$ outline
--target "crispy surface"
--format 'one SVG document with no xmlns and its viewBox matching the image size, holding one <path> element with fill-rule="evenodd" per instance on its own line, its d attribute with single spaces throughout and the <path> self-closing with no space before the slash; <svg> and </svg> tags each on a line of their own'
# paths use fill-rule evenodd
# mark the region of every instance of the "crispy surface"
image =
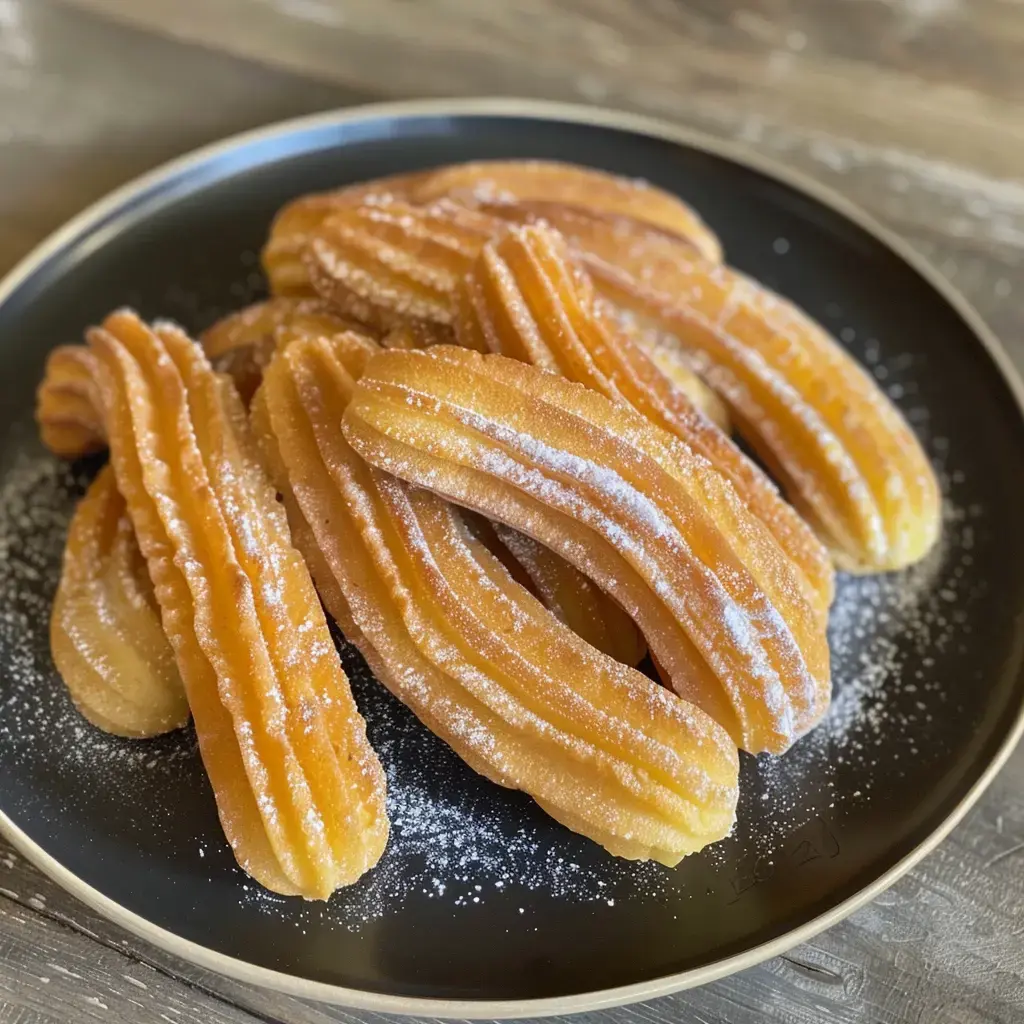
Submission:
<svg viewBox="0 0 1024 1024">
<path fill-rule="evenodd" d="M 307 261 L 316 290 L 341 310 L 384 335 L 386 346 L 408 348 L 452 341 L 459 316 L 460 284 L 488 240 L 507 233 L 508 222 L 518 215 L 525 223 L 535 218 L 529 207 L 501 203 L 502 217 L 465 209 L 445 200 L 420 208 L 389 197 L 348 206 L 310 234 Z M 674 350 L 667 350 L 657 362 L 666 368 L 665 375 L 720 426 L 729 426 L 724 405 Z M 485 340 L 464 329 L 457 338 L 461 344 L 487 352 Z M 624 329 L 615 324 L 616 334 Z"/>
<path fill-rule="evenodd" d="M 309 561 L 331 572 L 340 599 L 358 627 L 358 641 L 379 679 L 470 764 L 493 781 L 529 792 L 552 816 L 624 857 L 656 859 L 669 864 L 727 833 L 735 810 L 737 764 L 735 750 L 727 735 L 705 715 L 640 674 L 599 653 L 563 625 L 507 573 L 447 503 L 367 466 L 336 429 L 355 386 L 341 339 L 297 341 L 273 360 L 260 393 L 258 421 L 271 431 L 274 460 L 308 528 L 305 541 L 317 546 Z"/>
<path fill-rule="evenodd" d="M 43 443 L 53 454 L 65 458 L 76 458 L 106 448 L 106 441 L 102 418 L 95 395 L 95 359 L 83 345 L 65 345 L 54 348 L 47 360 L 44 378 L 37 391 L 35 416 Z"/>
<path fill-rule="evenodd" d="M 339 208 L 309 235 L 304 257 L 314 290 L 344 313 L 382 334 L 404 324 L 435 333 L 443 340 L 451 340 L 457 284 L 486 240 L 503 225 L 497 220 L 445 201 L 430 207 L 416 207 L 391 197 L 373 198 Z"/>
<path fill-rule="evenodd" d="M 292 544 L 283 512 L 259 463 L 240 400 L 229 382 L 213 373 L 199 346 L 172 325 L 145 326 L 134 314 L 119 311 L 87 336 L 99 365 L 99 382 L 113 466 L 154 584 L 165 631 L 174 648 L 224 830 L 241 866 L 269 889 L 318 899 L 355 880 L 379 858 L 387 838 L 383 773 L 369 745 L 306 566 Z"/>
<path fill-rule="evenodd" d="M 54 661 L 77 707 L 88 720 L 107 732 L 129 737 L 151 737 L 186 725 L 190 713 L 172 648 L 163 632 L 152 584 L 111 467 L 103 468 L 78 505 L 70 525 L 62 572 L 51 615 L 51 645 Z"/>
<path fill-rule="evenodd" d="M 517 361 L 440 345 L 423 352 L 389 350 L 372 358 L 343 420 L 346 439 L 371 463 L 528 534 L 563 555 L 615 597 L 638 624 L 678 693 L 707 710 L 746 750 L 781 752 L 822 718 L 830 698 L 828 651 L 821 616 L 806 596 L 801 573 L 717 471 L 632 410 L 580 386 Z"/>
<path fill-rule="evenodd" d="M 625 402 L 708 461 L 732 483 L 741 500 L 764 525 L 805 576 L 808 594 L 824 621 L 833 595 L 833 571 L 826 549 L 768 479 L 716 426 L 709 422 L 660 370 L 643 348 L 628 337 L 619 336 L 595 311 L 591 281 L 572 262 L 565 239 L 550 227 L 540 224 L 515 229 L 487 245 L 464 280 L 457 337 L 471 348 L 485 348 L 559 373 L 613 399 Z"/>
<path fill-rule="evenodd" d="M 790 499 L 828 545 L 838 566 L 854 573 L 900 569 L 922 558 L 937 540 L 941 527 L 941 497 L 935 475 L 919 442 L 899 412 L 862 368 L 821 328 L 791 304 L 729 268 L 681 258 L 652 264 L 644 280 L 589 254 L 583 260 L 599 291 L 650 346 L 685 352 L 698 372 L 728 403 L 737 428 L 783 484 Z"/>
<path fill-rule="evenodd" d="M 452 198 L 465 205 L 473 206 L 511 200 L 524 202 L 569 203 L 600 216 L 627 218 L 675 238 L 710 260 L 720 261 L 722 255 L 720 242 L 694 210 L 678 198 L 642 180 L 619 177 L 599 170 L 550 161 L 519 160 L 515 161 L 482 161 L 448 166 L 427 174 L 408 191 L 413 202 L 425 203 L 444 197 Z"/>
<path fill-rule="evenodd" d="M 326 336 L 352 329 L 358 325 L 341 316 L 323 301 L 309 298 L 277 297 L 244 308 L 221 319 L 200 335 L 199 341 L 215 369 L 231 376 L 244 403 L 248 406 L 261 380 L 265 368 L 277 347 L 283 347 L 295 338 L 306 336 Z"/>
<path fill-rule="evenodd" d="M 691 262 L 696 252 L 692 243 L 641 220 L 622 214 L 603 212 L 566 202 L 553 202 L 549 200 L 516 201 L 506 200 L 479 204 L 480 210 L 513 224 L 545 224 L 556 229 L 576 252 L 592 255 L 642 280 L 655 268 L 680 260 Z M 660 347 L 650 353 L 658 368 L 697 405 L 700 410 L 725 431 L 729 431 L 728 411 L 723 401 L 703 383 L 690 366 L 685 353 L 680 348 Z M 614 322 L 615 333 L 632 337 L 629 323 L 620 319 Z"/>
<path fill-rule="evenodd" d="M 516 580 L 532 591 L 556 616 L 597 649 L 628 665 L 636 666 L 646 654 L 646 645 L 637 627 L 619 606 L 574 566 L 546 547 L 518 532 L 475 516 L 469 523 L 471 531 L 505 566 Z M 384 347 L 404 349 L 426 348 L 439 342 L 435 332 L 403 326 L 390 331 L 383 340 Z"/>
<path fill-rule="evenodd" d="M 350 331 L 352 337 L 364 335 L 367 329 L 337 314 L 323 300 L 280 297 L 248 307 L 221 320 L 200 337 L 205 351 L 217 367 L 229 370 L 247 404 L 256 390 L 272 353 L 299 337 L 330 337 Z M 524 537 L 517 548 L 529 564 L 522 566 L 527 578 L 542 602 L 590 643 L 626 664 L 636 665 L 647 650 L 639 632 L 627 615 L 571 564 Z M 425 325 L 404 324 L 387 334 L 383 342 L 390 347 L 418 348 L 437 343 L 442 337 Z M 357 374 L 375 349 L 366 336 L 360 344 L 348 347 L 350 369 Z M 235 355 L 257 354 L 249 363 L 251 376 L 245 373 L 240 360 L 230 361 Z M 509 563 L 516 559 L 505 545 Z M 494 542 L 503 544 L 492 531 Z"/>
<path fill-rule="evenodd" d="M 354 325 L 321 300 L 313 298 L 280 297 L 248 306 L 219 320 L 199 337 L 205 352 L 216 370 L 231 377 L 244 403 L 248 405 L 262 377 L 263 370 L 277 346 L 284 346 L 294 338 L 309 335 L 327 335 L 351 329 Z M 107 448 L 107 443 L 96 383 L 97 368 L 94 354 L 84 345 L 66 345 L 54 349 L 48 358 L 44 379 L 37 392 L 36 416 L 42 441 L 54 454 L 66 458 L 77 458 Z"/>
<path fill-rule="evenodd" d="M 230 375 L 246 405 L 251 401 L 273 352 L 299 337 L 334 336 L 343 333 L 363 336 L 363 341 L 350 355 L 364 363 L 376 349 L 362 327 L 353 334 L 353 323 L 336 313 L 321 300 L 280 297 L 250 306 L 221 320 L 200 337 L 204 350 L 216 368 Z M 639 631 L 624 612 L 573 566 L 550 551 L 531 552 L 524 537 L 519 551 L 532 562 L 526 572 L 534 591 L 559 617 L 600 650 L 633 666 L 643 659 L 646 648 Z M 438 335 L 428 328 L 403 325 L 386 336 L 384 344 L 412 348 L 438 343 Z M 83 346 L 67 346 L 72 356 L 86 355 L 85 365 L 95 374 L 95 359 Z M 91 404 L 95 399 L 95 384 L 90 380 L 85 391 Z M 97 429 L 97 443 L 106 446 L 101 424 Z M 66 450 L 67 457 L 86 453 Z M 100 415 L 90 405 L 90 415 Z M 515 557 L 505 548 L 509 561 Z"/>
<path fill-rule="evenodd" d="M 261 253 L 261 262 L 273 295 L 308 297 L 314 294 L 302 257 L 310 232 L 321 225 L 325 219 L 341 207 L 358 202 L 370 194 L 389 195 L 399 198 L 407 195 L 409 187 L 419 178 L 419 173 L 403 175 L 395 175 L 326 192 L 301 196 L 282 207 L 273 220 L 267 241 Z"/>
<path fill-rule="evenodd" d="M 721 260 L 721 244 L 694 211 L 677 198 L 643 182 L 633 181 L 590 169 L 542 161 L 515 161 L 511 162 L 477 162 L 388 177 L 332 191 L 299 197 L 281 209 L 275 218 L 260 259 L 274 295 L 310 296 L 315 293 L 302 258 L 310 236 L 338 211 L 375 196 L 409 200 L 414 205 L 422 205 L 450 196 L 462 206 L 483 205 L 500 199 L 530 202 L 571 203 L 600 216 L 625 217 L 690 247 L 711 261 Z"/>
</svg>

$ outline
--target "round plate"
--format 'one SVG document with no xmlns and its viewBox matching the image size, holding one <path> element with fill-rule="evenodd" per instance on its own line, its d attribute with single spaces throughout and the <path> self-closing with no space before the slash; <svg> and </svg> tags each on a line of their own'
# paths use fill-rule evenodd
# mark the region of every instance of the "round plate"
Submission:
<svg viewBox="0 0 1024 1024">
<path fill-rule="evenodd" d="M 989 782 L 1021 730 L 1022 680 L 1019 616 L 1024 603 L 1024 540 L 1017 504 L 1024 477 L 1024 427 L 1017 384 L 979 320 L 923 263 L 833 196 L 728 148 L 640 118 L 537 104 L 482 101 L 377 107 L 297 121 L 231 140 L 168 165 L 96 205 L 38 249 L 0 286 L 0 821 L 5 835 L 31 860 L 86 902 L 159 946 L 216 970 L 305 996 L 386 1010 L 485 1017 L 577 1010 L 663 994 L 751 965 L 813 935 L 880 891 L 939 841 Z M 619 861 L 545 817 L 527 798 L 492 786 L 468 770 L 369 677 L 354 652 L 341 647 L 373 741 L 388 769 L 393 835 L 382 863 L 358 884 L 320 905 L 266 894 L 237 870 L 218 827 L 214 804 L 189 732 L 139 744 L 106 737 L 77 717 L 49 660 L 46 625 L 69 512 L 95 464 L 65 467 L 41 451 L 32 421 L 32 397 L 47 352 L 122 303 L 179 321 L 192 331 L 264 293 L 257 254 L 275 209 L 300 193 L 455 160 L 552 157 L 646 178 L 691 200 L 722 238 L 731 263 L 794 299 L 829 327 L 871 370 L 919 431 L 942 478 L 947 510 L 943 544 L 923 565 L 896 576 L 841 580 L 831 627 L 835 697 L 829 719 L 781 760 L 744 758 L 738 823 L 731 838 L 671 869 Z"/>
</svg>

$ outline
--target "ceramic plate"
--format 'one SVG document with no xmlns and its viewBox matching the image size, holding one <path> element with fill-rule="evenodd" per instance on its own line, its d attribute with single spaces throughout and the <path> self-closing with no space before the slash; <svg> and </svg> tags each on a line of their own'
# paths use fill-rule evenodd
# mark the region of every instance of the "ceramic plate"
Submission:
<svg viewBox="0 0 1024 1024">
<path fill-rule="evenodd" d="M 977 317 L 923 263 L 833 196 L 749 157 L 666 125 L 578 108 L 480 101 L 375 107 L 291 122 L 210 147 L 149 174 L 86 212 L 33 253 L 0 288 L 0 827 L 17 848 L 80 898 L 160 946 L 216 970 L 300 995 L 384 1010 L 483 1017 L 577 1010 L 652 996 L 706 981 L 776 954 L 834 922 L 885 887 L 939 841 L 988 783 L 1020 732 L 1023 688 L 1019 620 L 1024 603 L 1024 534 L 1018 522 L 1024 472 L 1024 429 L 1018 385 Z M 472 773 L 370 678 L 355 651 L 338 642 L 389 780 L 393 836 L 381 864 L 358 884 L 322 905 L 268 895 L 239 872 L 223 839 L 190 731 L 143 743 L 111 739 L 87 725 L 72 708 L 48 655 L 47 621 L 69 513 L 97 463 L 64 465 L 42 452 L 32 420 L 33 395 L 47 352 L 121 304 L 179 321 L 193 332 L 265 293 L 257 255 L 275 210 L 296 194 L 468 158 L 564 159 L 650 180 L 690 200 L 722 238 L 730 262 L 795 300 L 830 329 L 900 405 L 926 445 L 945 488 L 946 519 L 943 543 L 924 564 L 897 576 L 840 580 L 831 625 L 835 693 L 830 717 L 782 759 L 744 757 L 738 823 L 731 837 L 673 869 L 622 862 L 551 821 L 526 798 L 494 787 Z"/>
</svg>

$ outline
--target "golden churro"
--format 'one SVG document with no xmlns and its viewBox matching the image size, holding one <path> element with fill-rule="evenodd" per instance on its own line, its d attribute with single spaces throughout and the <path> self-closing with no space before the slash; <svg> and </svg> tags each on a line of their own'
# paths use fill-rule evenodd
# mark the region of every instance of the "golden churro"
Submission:
<svg viewBox="0 0 1024 1024">
<path fill-rule="evenodd" d="M 261 253 L 261 262 L 269 283 L 271 294 L 304 297 L 315 295 L 302 259 L 308 241 L 308 235 L 341 207 L 357 203 L 369 195 L 389 195 L 398 198 L 407 195 L 409 189 L 422 175 L 418 173 L 395 175 L 330 191 L 301 196 L 285 205 L 274 218 L 267 241 Z"/>
<path fill-rule="evenodd" d="M 727 267 L 690 260 L 665 261 L 644 281 L 592 255 L 582 259 L 598 290 L 637 335 L 646 334 L 649 345 L 685 352 L 698 373 L 726 400 L 737 428 L 783 485 L 788 497 L 830 548 L 838 566 L 854 573 L 900 569 L 922 558 L 937 540 L 941 527 L 941 497 L 935 475 L 920 444 L 902 416 L 869 376 L 823 329 L 789 303 Z"/>
<path fill-rule="evenodd" d="M 61 578 L 52 609 L 50 635 L 54 661 L 77 707 L 91 722 L 107 732 L 130 737 L 150 737 L 181 727 L 189 721 L 188 705 L 172 649 L 164 634 L 150 578 L 111 467 L 102 469 L 78 505 L 70 525 Z"/>
<path fill-rule="evenodd" d="M 498 783 L 527 791 L 553 816 L 623 857 L 656 859 L 669 864 L 727 833 L 735 809 L 737 764 L 733 743 L 710 718 L 642 675 L 597 652 L 564 626 L 506 572 L 447 503 L 369 467 L 349 446 L 336 428 L 355 386 L 340 340 L 311 339 L 295 343 L 272 361 L 258 400 L 260 421 L 270 430 L 274 462 L 286 476 L 277 486 L 289 489 L 318 550 L 311 561 L 329 569 L 358 629 L 357 640 L 378 677 L 476 770 Z"/>
<path fill-rule="evenodd" d="M 153 580 L 165 631 L 173 646 L 225 832 L 241 866 L 267 887 L 319 899 L 354 881 L 379 858 L 387 838 L 383 772 L 368 742 L 306 566 L 292 545 L 284 515 L 258 459 L 241 402 L 228 379 L 215 375 L 199 346 L 171 324 L 149 328 L 132 313 L 118 311 L 87 335 L 99 365 L 99 386 L 114 470 Z"/>
<path fill-rule="evenodd" d="M 828 650 L 820 614 L 807 597 L 801 573 L 720 473 L 631 409 L 578 385 L 515 360 L 437 345 L 424 352 L 389 350 L 372 358 L 343 420 L 346 439 L 371 463 L 528 534 L 570 560 L 614 597 L 638 624 L 679 694 L 707 710 L 746 750 L 782 752 L 819 720 L 830 702 Z"/>
<path fill-rule="evenodd" d="M 414 202 L 425 203 L 444 197 L 452 198 L 464 205 L 475 206 L 508 200 L 574 204 L 599 216 L 628 217 L 651 228 L 658 228 L 685 243 L 708 260 L 720 261 L 722 253 L 719 241 L 695 211 L 677 197 L 642 180 L 619 177 L 599 170 L 550 161 L 518 160 L 514 161 L 483 161 L 452 165 L 427 174 L 409 188 L 408 195 Z"/>
<path fill-rule="evenodd" d="M 44 378 L 37 391 L 35 414 L 43 443 L 53 453 L 64 458 L 75 458 L 101 450 L 106 447 L 103 423 L 95 392 L 95 358 L 86 347 L 79 345 L 63 345 L 54 349 L 47 359 Z"/>
</svg>

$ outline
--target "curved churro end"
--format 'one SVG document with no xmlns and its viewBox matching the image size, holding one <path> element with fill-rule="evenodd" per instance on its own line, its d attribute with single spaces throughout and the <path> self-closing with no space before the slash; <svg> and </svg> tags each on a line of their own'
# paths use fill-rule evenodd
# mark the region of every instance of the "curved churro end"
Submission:
<svg viewBox="0 0 1024 1024">
<path fill-rule="evenodd" d="M 382 334 L 406 323 L 445 332 L 450 341 L 457 283 L 482 245 L 502 223 L 447 202 L 428 207 L 415 207 L 387 196 L 340 208 L 311 234 L 303 256 L 315 291 L 338 309 Z"/>
<path fill-rule="evenodd" d="M 63 458 L 73 459 L 102 450 L 106 447 L 105 430 L 95 394 L 95 361 L 88 349 L 79 345 L 64 345 L 54 349 L 48 357 L 43 381 L 37 390 L 35 416 L 43 443 L 54 454 Z"/>
<path fill-rule="evenodd" d="M 506 201 L 481 203 L 480 210 L 504 221 L 521 226 L 537 225 L 556 229 L 577 254 L 588 254 L 608 261 L 644 279 L 663 262 L 678 260 L 692 261 L 696 253 L 692 243 L 637 219 L 619 214 L 609 214 L 564 202 L 538 201 Z M 662 348 L 651 354 L 658 368 L 709 418 L 725 431 L 729 430 L 728 409 L 713 390 L 703 383 L 679 351 Z M 605 329 L 631 337 L 633 332 L 626 318 L 604 316 Z M 460 343 L 467 343 L 460 335 Z"/>
<path fill-rule="evenodd" d="M 403 198 L 420 175 L 413 173 L 391 176 L 326 192 L 304 195 L 288 203 L 278 211 L 272 223 L 268 238 L 260 255 L 261 263 L 273 295 L 300 297 L 307 297 L 315 295 L 301 256 L 308 245 L 309 235 L 339 208 L 357 203 L 372 195 L 387 195 L 397 198 Z"/>
<path fill-rule="evenodd" d="M 189 717 L 188 703 L 172 650 L 162 628 L 153 588 L 111 467 L 103 468 L 77 506 L 70 525 L 61 576 L 51 613 L 50 634 L 54 661 L 74 702 L 85 717 L 105 731 L 135 739 L 154 736 L 185 726 Z"/>
<path fill-rule="evenodd" d="M 903 568 L 921 559 L 935 545 L 941 530 L 941 492 L 925 451 L 904 418 L 864 370 L 821 327 L 787 301 L 731 269 L 694 260 L 663 264 L 649 282 L 588 254 L 583 260 L 600 294 L 647 344 L 684 353 L 698 373 L 727 401 L 735 426 L 782 484 L 791 501 L 826 543 L 839 567 L 856 572 L 887 571 Z"/>
<path fill-rule="evenodd" d="M 508 201 L 570 204 L 601 216 L 624 217 L 669 234 L 691 246 L 707 260 L 721 261 L 721 243 L 695 211 L 677 197 L 642 180 L 616 176 L 600 170 L 551 161 L 521 160 L 517 161 L 481 161 L 452 165 L 426 175 L 409 191 L 413 201 L 425 203 L 447 196 L 469 206 L 488 205 Z"/>
</svg>

